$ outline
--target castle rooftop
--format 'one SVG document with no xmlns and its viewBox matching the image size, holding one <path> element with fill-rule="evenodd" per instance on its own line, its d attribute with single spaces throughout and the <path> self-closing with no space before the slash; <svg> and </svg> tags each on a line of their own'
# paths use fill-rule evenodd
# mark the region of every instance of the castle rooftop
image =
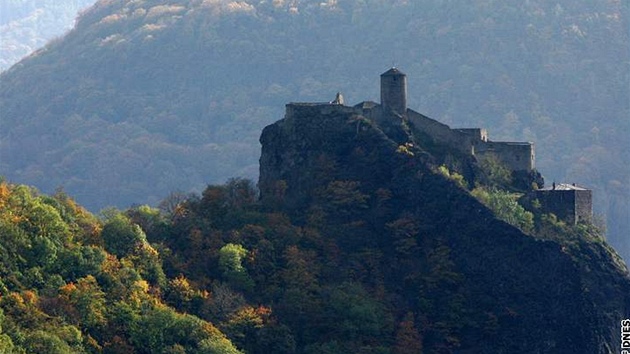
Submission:
<svg viewBox="0 0 630 354">
<path fill-rule="evenodd" d="M 554 183 L 552 186 L 539 189 L 542 191 L 549 191 L 554 190 L 565 191 L 574 190 L 581 191 L 588 190 L 587 188 L 581 187 L 574 184 L 561 183 L 557 184 Z"/>
<path fill-rule="evenodd" d="M 334 103 L 328 102 L 291 102 L 285 105 L 290 106 L 305 106 L 310 107 L 323 106 L 334 105 Z"/>
<path fill-rule="evenodd" d="M 404 73 L 399 70 L 395 67 L 392 67 L 392 68 L 380 75 L 382 76 L 399 75 L 405 75 Z"/>
</svg>

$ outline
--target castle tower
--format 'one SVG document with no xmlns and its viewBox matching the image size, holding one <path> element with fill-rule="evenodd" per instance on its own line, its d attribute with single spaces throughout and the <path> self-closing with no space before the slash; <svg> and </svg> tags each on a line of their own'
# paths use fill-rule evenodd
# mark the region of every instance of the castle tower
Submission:
<svg viewBox="0 0 630 354">
<path fill-rule="evenodd" d="M 407 105 L 407 86 L 406 75 L 394 67 L 382 74 L 381 75 L 381 104 L 385 111 L 392 111 L 402 115 L 406 115 Z"/>
</svg>

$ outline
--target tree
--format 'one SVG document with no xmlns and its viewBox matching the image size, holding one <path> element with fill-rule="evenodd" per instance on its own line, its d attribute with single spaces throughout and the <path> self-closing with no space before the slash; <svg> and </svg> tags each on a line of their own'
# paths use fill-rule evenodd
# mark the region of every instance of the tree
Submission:
<svg viewBox="0 0 630 354">
<path fill-rule="evenodd" d="M 292 354 L 296 352 L 296 342 L 291 332 L 290 328 L 285 325 L 281 325 L 272 323 L 260 329 L 257 334 L 257 340 L 256 347 L 253 353 L 260 354 L 272 353 L 281 354 Z"/>
<path fill-rule="evenodd" d="M 487 153 L 480 156 L 479 159 L 479 163 L 482 170 L 485 173 L 482 182 L 485 185 L 491 186 L 495 188 L 509 186 L 512 180 L 511 172 L 494 153 Z"/>
<path fill-rule="evenodd" d="M 410 256 L 417 252 L 418 244 L 417 238 L 419 233 L 419 227 L 416 220 L 414 219 L 412 215 L 404 215 L 400 218 L 387 224 L 386 225 L 391 234 L 396 251 L 405 256 Z"/>
<path fill-rule="evenodd" d="M 367 292 L 360 283 L 347 282 L 340 285 L 323 289 L 323 296 L 326 302 L 321 310 L 325 323 L 322 323 L 322 327 L 326 328 L 328 339 L 336 339 L 342 342 L 346 341 L 363 344 L 378 344 L 384 337 L 385 330 L 388 326 L 389 319 L 382 305 Z"/>
<path fill-rule="evenodd" d="M 80 279 L 75 283 L 69 283 L 60 289 L 60 297 L 75 308 L 79 315 L 78 321 L 74 323 L 80 325 L 93 331 L 99 329 L 106 324 L 106 305 L 105 294 L 100 287 L 94 276 L 90 275 Z"/>
<path fill-rule="evenodd" d="M 57 336 L 48 332 L 41 330 L 35 330 L 26 337 L 23 345 L 27 352 L 34 353 L 66 354 L 72 354 L 77 352 L 75 347 L 74 349 L 67 343 Z"/>
<path fill-rule="evenodd" d="M 254 286 L 253 281 L 242 264 L 244 259 L 249 253 L 243 246 L 236 244 L 228 243 L 219 250 L 219 266 L 225 279 L 232 285 L 239 289 L 250 290 Z"/>
<path fill-rule="evenodd" d="M 141 277 L 149 282 L 153 286 L 157 286 L 161 288 L 165 287 L 167 283 L 166 276 L 162 267 L 162 263 L 158 251 L 147 242 L 144 242 L 137 245 L 132 254 L 128 255 L 124 260 L 130 260 L 133 264 L 134 268 L 138 271 Z"/>
<path fill-rule="evenodd" d="M 262 306 L 255 308 L 251 306 L 245 306 L 232 314 L 228 320 L 224 325 L 224 331 L 239 347 L 244 349 L 247 352 L 252 352 L 257 346 L 257 336 L 259 331 L 265 326 L 268 321 L 271 311 L 269 308 Z"/>
<path fill-rule="evenodd" d="M 182 192 L 172 192 L 158 204 L 158 208 L 169 217 L 172 218 L 178 215 L 179 211 L 183 206 L 184 203 L 189 199 L 190 195 Z"/>
<path fill-rule="evenodd" d="M 130 340 L 139 353 L 160 353 L 166 349 L 171 350 L 178 345 L 191 352 L 196 349 L 198 353 L 215 353 L 236 354 L 240 353 L 224 335 L 215 327 L 211 324 L 191 315 L 177 313 L 171 308 L 159 304 L 151 308 L 147 308 L 141 316 L 135 322 L 130 325 Z"/>
<path fill-rule="evenodd" d="M 534 224 L 533 214 L 531 212 L 527 211 L 520 205 L 518 203 L 515 196 L 507 192 L 495 188 L 489 189 L 479 187 L 472 190 L 472 195 L 481 201 L 485 205 L 493 211 L 498 218 L 512 225 L 517 227 L 526 232 L 532 231 Z"/>
<path fill-rule="evenodd" d="M 349 221 L 359 217 L 368 207 L 368 203 L 370 196 L 361 191 L 361 182 L 348 180 L 334 180 L 327 184 L 321 194 L 325 202 L 324 205 L 329 217 L 336 220 Z"/>
<path fill-rule="evenodd" d="M 147 205 L 142 205 L 130 209 L 126 212 L 131 222 L 141 227 L 144 232 L 151 235 L 153 240 L 162 240 L 165 236 L 168 224 L 160 209 L 154 208 Z"/>
<path fill-rule="evenodd" d="M 396 341 L 393 350 L 394 354 L 422 354 L 422 339 L 414 323 L 414 316 L 412 312 L 408 312 L 398 326 L 398 329 L 396 333 Z"/>
<path fill-rule="evenodd" d="M 101 234 L 107 251 L 121 258 L 133 252 L 136 247 L 140 246 L 146 242 L 146 236 L 142 230 L 138 225 L 132 223 L 129 218 L 120 213 L 118 213 L 105 223 Z"/>
<path fill-rule="evenodd" d="M 4 321 L 5 317 L 4 315 L 4 311 L 0 308 L 0 353 L 12 353 L 12 351 L 14 347 L 14 345 L 11 339 L 8 335 L 2 333 L 2 325 Z"/>
</svg>

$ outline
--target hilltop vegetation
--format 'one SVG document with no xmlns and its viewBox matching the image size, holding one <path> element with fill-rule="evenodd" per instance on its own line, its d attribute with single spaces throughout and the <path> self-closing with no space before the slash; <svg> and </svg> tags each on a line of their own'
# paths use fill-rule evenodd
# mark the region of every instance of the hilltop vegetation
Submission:
<svg viewBox="0 0 630 354">
<path fill-rule="evenodd" d="M 528 140 L 536 142 L 538 168 L 550 180 L 577 182 L 595 189 L 597 211 L 607 214 L 609 239 L 628 258 L 630 247 L 624 232 L 628 229 L 630 157 L 627 147 L 630 110 L 628 100 L 628 2 L 527 1 L 478 1 L 465 7 L 452 1 L 280 1 L 256 2 L 147 0 L 141 1 L 101 1 L 81 15 L 73 32 L 0 76 L 0 109 L 3 128 L 0 134 L 0 172 L 15 181 L 35 185 L 49 193 L 61 185 L 92 211 L 108 205 L 126 206 L 135 203 L 156 203 L 172 190 L 201 191 L 206 182 L 220 183 L 232 176 L 256 177 L 259 129 L 282 115 L 281 108 L 287 101 L 328 101 L 341 90 L 349 103 L 378 98 L 378 74 L 394 63 L 409 75 L 410 107 L 455 127 L 483 126 L 498 140 Z"/>
</svg>

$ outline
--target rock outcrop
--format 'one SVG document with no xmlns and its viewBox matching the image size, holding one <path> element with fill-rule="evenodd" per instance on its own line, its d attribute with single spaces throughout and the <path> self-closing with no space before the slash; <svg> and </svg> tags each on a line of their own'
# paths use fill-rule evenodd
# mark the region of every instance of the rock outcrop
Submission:
<svg viewBox="0 0 630 354">
<path fill-rule="evenodd" d="M 367 247 L 377 247 L 384 253 L 380 263 L 383 269 L 386 290 L 396 296 L 402 309 L 408 309 L 431 323 L 423 333 L 426 346 L 436 349 L 441 333 L 453 334 L 461 353 L 610 353 L 620 348 L 620 320 L 630 317 L 630 280 L 627 269 L 608 245 L 597 237 L 576 237 L 574 232 L 556 231 L 540 228 L 536 235 L 526 233 L 500 220 L 456 181 L 435 171 L 440 159 L 419 147 L 423 144 L 402 121 L 384 127 L 359 114 L 354 108 L 320 104 L 289 104 L 285 118 L 265 128 L 260 139 L 262 145 L 259 186 L 263 205 L 281 210 L 290 215 L 295 223 L 310 226 L 317 225 L 340 244 L 343 252 L 352 252 Z M 474 162 L 465 159 L 456 163 L 474 167 Z"/>
</svg>

